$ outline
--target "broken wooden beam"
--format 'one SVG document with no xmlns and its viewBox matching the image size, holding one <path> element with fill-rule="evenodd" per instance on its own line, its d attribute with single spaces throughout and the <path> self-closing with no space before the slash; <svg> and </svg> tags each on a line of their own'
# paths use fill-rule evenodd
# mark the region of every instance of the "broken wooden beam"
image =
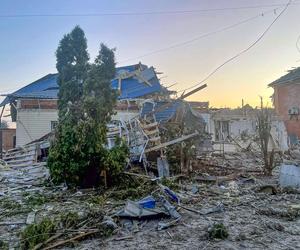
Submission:
<svg viewBox="0 0 300 250">
<path fill-rule="evenodd" d="M 47 250 L 56 248 L 71 242 L 80 240 L 88 236 L 95 234 L 99 232 L 100 231 L 96 229 L 88 232 L 82 232 L 77 235 L 74 237 L 70 238 L 66 240 L 63 240 L 53 244 L 53 245 L 46 247 L 43 249 Z"/>
<path fill-rule="evenodd" d="M 202 85 L 199 87 L 185 94 L 183 93 L 179 99 L 182 99 L 180 100 L 184 99 L 189 96 L 192 95 L 197 92 L 207 87 L 207 84 L 203 84 L 205 85 Z"/>
<path fill-rule="evenodd" d="M 185 135 L 179 138 L 169 141 L 153 147 L 145 150 L 144 152 L 147 153 L 153 151 L 155 151 L 168 146 L 178 143 L 191 138 L 196 136 L 199 135 L 198 131 L 197 131 L 193 133 L 188 135 Z"/>
</svg>

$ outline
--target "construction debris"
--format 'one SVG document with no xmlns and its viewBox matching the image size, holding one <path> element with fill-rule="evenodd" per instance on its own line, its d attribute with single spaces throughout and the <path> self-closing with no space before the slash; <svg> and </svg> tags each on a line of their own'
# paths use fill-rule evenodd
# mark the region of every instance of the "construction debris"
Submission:
<svg viewBox="0 0 300 250">
<path fill-rule="evenodd" d="M 264 162 L 255 131 L 255 116 L 258 110 L 247 107 L 235 110 L 222 109 L 214 110 L 208 108 L 208 103 L 188 103 L 182 99 L 206 87 L 206 84 L 177 98 L 171 98 L 170 93 L 157 82 L 154 69 L 139 65 L 131 71 L 119 70 L 113 82 L 115 87 L 121 91 L 121 97 L 116 106 L 117 113 L 107 127 L 107 147 L 112 149 L 119 138 L 126 142 L 130 153 L 126 168 L 122 174 L 119 185 L 111 188 L 93 189 L 69 190 L 63 185 L 54 187 L 45 162 L 54 133 L 50 133 L 24 146 L 6 152 L 0 166 L 0 247 L 14 249 L 100 249 L 150 249 L 159 248 L 176 249 L 180 248 L 197 249 L 201 248 L 214 249 L 255 249 L 266 248 L 275 249 L 300 248 L 298 240 L 300 234 L 299 177 L 300 150 L 296 146 L 287 152 L 286 135 L 282 123 L 273 115 L 268 150 L 274 151 L 274 165 L 273 176 L 266 178 L 264 174 Z M 126 92 L 123 84 L 128 80 L 143 85 L 143 90 L 148 95 L 132 92 Z"/>
<path fill-rule="evenodd" d="M 280 183 L 281 187 L 291 187 L 300 188 L 300 168 L 299 166 L 291 165 L 282 165 L 280 169 L 280 175 L 279 180 L 280 178 Z"/>
<path fill-rule="evenodd" d="M 290 245 L 295 249 L 300 247 L 298 240 L 300 233 L 300 227 L 298 221 L 300 217 L 299 200 L 300 191 L 296 189 L 283 190 L 279 184 L 279 167 L 275 169 L 273 178 L 266 178 L 262 176 L 261 167 L 263 163 L 253 155 L 245 157 L 246 153 L 215 155 L 213 159 L 200 160 L 202 172 L 199 166 L 195 166 L 194 173 L 190 176 L 182 175 L 176 178 L 171 177 L 162 179 L 143 174 L 143 169 L 139 173 L 129 172 L 126 176 L 136 181 L 145 191 L 151 184 L 151 190 L 144 192 L 142 197 L 138 199 L 128 200 L 116 194 L 119 190 L 67 190 L 64 186 L 56 187 L 49 186 L 49 176 L 43 162 L 34 167 L 15 168 L 7 167 L 0 170 L 0 185 L 1 189 L 0 204 L 0 243 L 10 248 L 16 248 L 20 246 L 26 246 L 31 249 L 69 249 L 70 245 L 77 249 L 97 249 L 100 245 L 102 249 L 123 248 L 135 248 L 152 249 L 156 246 L 175 249 L 185 241 L 185 246 L 191 249 L 209 245 L 209 249 L 229 247 L 230 248 L 263 248 L 267 242 L 269 247 L 273 249 L 285 249 Z M 267 186 L 276 188 L 276 193 L 271 192 L 259 192 L 259 190 L 266 190 Z M 36 234 L 37 230 L 42 234 L 30 240 L 29 232 Z M 207 182 L 200 179 L 201 173 L 203 177 L 214 180 Z M 47 223 L 44 218 L 48 219 Z"/>
</svg>

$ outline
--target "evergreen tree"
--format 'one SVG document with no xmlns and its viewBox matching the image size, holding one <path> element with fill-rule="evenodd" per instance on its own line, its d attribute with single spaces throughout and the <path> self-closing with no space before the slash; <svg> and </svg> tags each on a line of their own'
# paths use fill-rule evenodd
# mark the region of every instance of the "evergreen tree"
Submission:
<svg viewBox="0 0 300 250">
<path fill-rule="evenodd" d="M 50 150 L 48 161 L 49 168 L 54 181 L 59 182 L 65 181 L 69 184 L 78 182 L 80 178 L 79 177 L 83 172 L 82 166 L 84 159 L 80 150 L 78 132 L 78 124 L 83 118 L 82 96 L 83 92 L 83 83 L 87 77 L 89 65 L 88 63 L 89 57 L 87 50 L 87 42 L 83 31 L 78 25 L 68 34 L 66 34 L 60 42 L 56 52 L 57 62 L 56 66 L 59 74 L 58 79 L 59 91 L 58 98 L 59 122 L 55 141 Z"/>
<path fill-rule="evenodd" d="M 58 103 L 59 109 L 59 118 L 63 120 L 68 109 L 72 106 L 77 106 L 77 109 L 82 96 L 83 83 L 87 78 L 89 63 L 88 64 L 89 56 L 87 50 L 87 41 L 84 33 L 82 29 L 77 25 L 69 34 L 66 34 L 60 42 L 56 54 L 57 60 L 56 67 L 59 74 L 58 78 L 59 92 L 59 99 Z M 73 109 L 74 113 L 76 111 Z"/>
<path fill-rule="evenodd" d="M 90 177 L 87 179 L 92 183 L 99 183 L 99 178 L 101 170 L 108 170 L 108 173 L 111 177 L 118 174 L 122 169 L 122 167 L 126 161 L 127 153 L 127 149 L 124 144 L 118 143 L 116 147 L 111 151 L 106 148 L 107 140 L 106 134 L 107 130 L 107 123 L 110 122 L 113 111 L 117 98 L 117 94 L 111 87 L 111 81 L 115 75 L 115 62 L 114 51 L 103 44 L 101 44 L 99 54 L 94 62 L 91 66 L 87 79 L 84 85 L 83 103 L 85 115 L 84 121 L 81 125 L 81 130 L 83 134 L 81 144 L 81 151 L 88 152 L 87 159 L 89 160 L 88 171 Z M 87 182 L 84 186 L 89 186 Z M 92 176 L 94 177 L 92 181 Z"/>
<path fill-rule="evenodd" d="M 89 72 L 87 80 L 84 85 L 84 106 L 86 114 L 88 118 L 93 120 L 99 125 L 106 126 L 106 123 L 110 121 L 114 106 L 116 102 L 117 94 L 111 87 L 111 81 L 115 75 L 115 63 L 114 50 L 109 48 L 103 44 L 101 44 L 99 54 L 96 59 Z"/>
<path fill-rule="evenodd" d="M 111 150 L 107 150 L 107 124 L 111 119 L 112 112 L 117 99 L 117 94 L 111 87 L 111 81 L 115 75 L 115 63 L 114 50 L 109 48 L 102 44 L 100 48 L 99 54 L 92 65 L 88 64 L 89 57 L 87 51 L 86 39 L 82 30 L 77 25 L 71 33 L 65 35 L 61 41 L 56 53 L 57 59 L 57 68 L 59 75 L 58 80 L 59 88 L 59 121 L 55 143 L 51 146 L 48 160 L 48 164 L 53 181 L 57 183 L 64 181 L 70 186 L 77 186 L 88 187 L 100 184 L 100 174 L 102 170 L 107 170 L 110 176 L 116 176 L 122 171 L 128 155 L 128 147 L 118 140 L 115 147 Z"/>
</svg>

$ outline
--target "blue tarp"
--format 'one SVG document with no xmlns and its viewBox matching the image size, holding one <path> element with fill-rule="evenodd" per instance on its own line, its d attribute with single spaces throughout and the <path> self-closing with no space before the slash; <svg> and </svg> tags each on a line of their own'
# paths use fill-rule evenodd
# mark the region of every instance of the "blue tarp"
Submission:
<svg viewBox="0 0 300 250">
<path fill-rule="evenodd" d="M 111 83 L 113 89 L 118 89 L 119 85 L 119 81 L 117 77 L 123 74 L 129 73 L 134 71 L 138 69 L 141 69 L 140 77 L 134 76 L 127 78 L 121 80 L 121 91 L 119 97 L 119 99 L 137 98 L 140 97 L 157 92 L 161 92 L 163 89 L 157 77 L 153 67 L 148 67 L 142 64 L 138 64 L 121 67 L 116 68 L 116 79 L 113 79 Z M 51 99 L 58 99 L 58 89 L 57 80 L 58 74 L 48 74 L 42 78 L 22 88 L 7 96 L 0 105 L 1 106 L 8 104 L 11 101 L 18 98 L 28 98 Z"/>
</svg>

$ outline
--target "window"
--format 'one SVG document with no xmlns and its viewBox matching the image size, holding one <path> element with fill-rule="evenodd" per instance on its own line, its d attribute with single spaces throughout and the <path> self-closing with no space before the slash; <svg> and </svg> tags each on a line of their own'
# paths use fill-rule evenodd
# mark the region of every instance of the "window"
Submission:
<svg viewBox="0 0 300 250">
<path fill-rule="evenodd" d="M 51 131 L 54 131 L 56 128 L 58 124 L 58 121 L 51 121 Z"/>
<path fill-rule="evenodd" d="M 218 141 L 226 141 L 228 139 L 229 135 L 229 121 L 215 121 L 215 140 Z"/>
</svg>

